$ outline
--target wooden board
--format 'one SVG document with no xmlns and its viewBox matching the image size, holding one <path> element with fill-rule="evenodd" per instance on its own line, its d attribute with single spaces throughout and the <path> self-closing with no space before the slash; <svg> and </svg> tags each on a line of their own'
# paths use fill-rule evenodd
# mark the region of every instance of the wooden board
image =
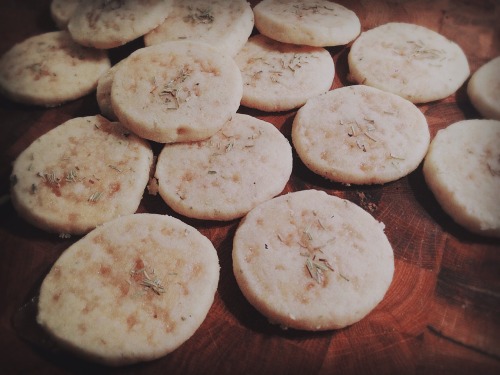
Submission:
<svg viewBox="0 0 500 375">
<path fill-rule="evenodd" d="M 205 321 L 193 337 L 173 353 L 156 361 L 119 369 L 109 369 L 79 360 L 51 346 L 34 321 L 36 291 L 41 281 L 60 254 L 79 238 L 62 239 L 34 228 L 18 217 L 8 199 L 11 164 L 18 154 L 39 136 L 70 118 L 99 113 L 94 94 L 56 108 L 46 109 L 19 105 L 0 97 L 0 283 L 0 373 L 51 374 L 91 372 L 137 374 L 330 374 L 439 374 L 500 373 L 500 242 L 470 234 L 452 221 L 441 209 L 426 186 L 420 168 L 406 178 L 383 186 L 344 186 L 327 181 L 308 171 L 295 155 L 293 174 L 284 192 L 315 188 L 351 200 L 367 210 L 386 225 L 386 232 L 395 252 L 396 267 L 394 280 L 385 298 L 378 307 L 361 322 L 341 330 L 318 333 L 284 330 L 269 324 L 245 299 L 239 290 L 232 272 L 232 238 L 239 221 L 216 223 L 181 218 L 210 238 L 218 251 L 221 265 L 221 277 L 215 301 Z M 361 19 L 363 30 L 391 21 L 411 22 L 426 26 L 457 42 L 466 52 L 472 71 L 500 53 L 500 3 L 496 0 L 383 0 L 377 1 L 361 0 L 356 2 L 339 1 L 354 10 Z M 0 54 L 27 37 L 56 29 L 50 17 L 48 1 L 26 0 L 22 2 L 9 0 L 0 2 Z M 462 86 L 457 93 L 443 100 L 418 106 L 427 118 L 432 134 L 456 121 L 478 117 Z M 271 122 L 290 140 L 291 126 L 295 112 L 265 113 L 241 107 L 240 111 Z M 336 76 L 333 89 L 347 85 L 347 55 L 349 50 L 347 46 L 329 49 L 336 64 Z M 138 211 L 175 215 L 158 197 L 146 194 Z M 140 40 L 111 51 L 112 61 L 116 62 L 143 44 Z M 161 145 L 153 145 L 157 154 Z"/>
</svg>

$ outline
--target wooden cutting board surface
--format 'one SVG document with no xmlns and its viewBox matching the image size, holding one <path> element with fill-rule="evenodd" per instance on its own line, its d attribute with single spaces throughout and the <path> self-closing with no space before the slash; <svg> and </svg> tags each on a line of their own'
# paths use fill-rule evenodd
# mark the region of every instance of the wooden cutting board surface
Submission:
<svg viewBox="0 0 500 375">
<path fill-rule="evenodd" d="M 51 346 L 34 322 L 36 289 L 59 255 L 79 238 L 62 239 L 34 228 L 18 217 L 8 198 L 11 164 L 18 154 L 39 136 L 70 118 L 98 114 L 98 108 L 94 94 L 56 108 L 46 109 L 19 105 L 0 97 L 0 338 L 0 373 L 47 374 L 81 373 L 168 374 L 468 374 L 500 374 L 500 241 L 483 238 L 469 233 L 454 223 L 442 210 L 426 186 L 421 168 L 403 179 L 381 186 L 345 186 L 327 181 L 309 172 L 296 156 L 292 176 L 284 192 L 315 188 L 348 199 L 358 204 L 386 225 L 386 233 L 395 251 L 395 276 L 387 295 L 377 308 L 360 322 L 341 330 L 317 333 L 282 329 L 271 325 L 245 299 L 239 290 L 232 272 L 232 239 L 239 221 L 217 223 L 187 219 L 176 214 L 157 196 L 146 195 L 138 211 L 173 215 L 196 227 L 214 243 L 220 259 L 221 277 L 214 303 L 205 321 L 194 336 L 173 353 L 156 361 L 118 369 L 108 369 L 79 360 Z M 386 0 L 339 1 L 357 13 L 365 30 L 390 21 L 410 22 L 426 26 L 457 42 L 467 55 L 472 73 L 493 57 L 500 55 L 500 2 L 496 0 Z M 0 54 L 27 37 L 56 29 L 50 17 L 48 1 L 23 1 L 5 0 L 0 3 Z M 469 102 L 464 85 L 456 94 L 442 100 L 418 106 L 426 116 L 433 137 L 439 129 L 462 119 L 480 118 Z M 266 113 L 241 107 L 239 111 L 272 122 L 290 140 L 291 125 L 296 112 Z M 328 48 L 336 64 L 335 89 L 348 84 L 347 47 Z M 143 45 L 139 40 L 109 52 L 115 63 Z M 162 145 L 152 144 L 157 154 Z"/>
</svg>

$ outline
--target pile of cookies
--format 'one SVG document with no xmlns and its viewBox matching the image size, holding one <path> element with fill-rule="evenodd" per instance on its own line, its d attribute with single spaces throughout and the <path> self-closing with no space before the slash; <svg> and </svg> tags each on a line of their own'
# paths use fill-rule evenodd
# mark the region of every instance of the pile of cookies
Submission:
<svg viewBox="0 0 500 375">
<path fill-rule="evenodd" d="M 475 72 L 467 88 L 472 103 L 488 120 L 470 120 L 448 126 L 431 141 L 427 120 L 416 104 L 445 99 L 465 83 L 470 74 L 466 56 L 457 44 L 422 26 L 392 22 L 361 33 L 361 22 L 353 11 L 329 1 L 263 0 L 253 8 L 244 0 L 233 1 L 171 0 L 52 0 L 51 13 L 60 31 L 34 36 L 14 46 L 0 58 L 0 91 L 11 100 L 29 105 L 55 106 L 95 92 L 101 114 L 69 120 L 35 140 L 14 162 L 11 178 L 11 200 L 19 214 L 35 226 L 62 235 L 86 235 L 63 253 L 44 280 L 40 292 L 38 322 L 62 345 L 87 358 L 114 366 L 154 359 L 169 353 L 188 339 L 203 322 L 213 301 L 219 278 L 217 250 L 197 229 L 167 215 L 135 214 L 146 188 L 159 195 L 176 213 L 191 218 L 220 221 L 241 219 L 233 241 L 233 270 L 239 286 L 248 301 L 274 324 L 302 330 L 327 330 L 345 327 L 362 319 L 382 300 L 391 283 L 394 272 L 393 251 L 381 223 L 353 203 L 314 189 L 281 195 L 292 173 L 292 145 L 272 124 L 238 112 L 241 105 L 267 112 L 297 110 L 292 127 L 292 144 L 298 156 L 316 175 L 345 184 L 385 184 L 410 174 L 424 161 L 424 177 L 441 205 L 459 224 L 476 233 L 500 237 L 500 211 L 495 197 L 500 188 L 499 58 Z M 348 60 L 352 86 L 332 90 L 336 67 L 327 47 L 351 44 Z M 112 67 L 107 50 L 141 37 L 145 44 Z M 164 145 L 160 154 L 154 157 L 150 141 Z"/>
</svg>

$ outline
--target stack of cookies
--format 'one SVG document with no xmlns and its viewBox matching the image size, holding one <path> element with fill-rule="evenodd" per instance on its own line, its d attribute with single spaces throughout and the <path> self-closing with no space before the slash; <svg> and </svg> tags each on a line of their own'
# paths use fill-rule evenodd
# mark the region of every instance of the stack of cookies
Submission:
<svg viewBox="0 0 500 375">
<path fill-rule="evenodd" d="M 461 47 L 432 30 L 413 24 L 389 23 L 361 33 L 361 22 L 353 11 L 329 1 L 263 0 L 253 8 L 244 0 L 230 1 L 132 0 L 52 1 L 51 14 L 60 31 L 34 36 L 18 44 L 0 58 L 0 90 L 8 99 L 27 105 L 53 107 L 95 92 L 100 114 L 71 119 L 42 136 L 21 153 L 13 164 L 11 198 L 18 213 L 34 226 L 66 236 L 87 234 L 64 252 L 45 279 L 40 294 L 38 321 L 60 344 L 89 359 L 117 366 L 161 357 L 183 344 L 200 326 L 212 305 L 219 278 L 219 264 L 216 249 L 197 229 L 182 222 L 181 217 L 216 221 L 241 220 L 233 241 L 233 271 L 243 295 L 274 324 L 304 330 L 329 330 L 344 327 L 365 318 L 384 297 L 394 277 L 394 254 L 381 222 L 353 203 L 316 190 L 282 194 L 292 174 L 292 144 L 273 124 L 240 112 L 242 106 L 265 112 L 296 111 L 290 136 L 297 155 L 309 170 L 327 179 L 347 185 L 386 184 L 414 172 L 424 159 L 424 177 L 444 209 L 460 224 L 477 233 L 500 237 L 500 211 L 494 200 L 500 188 L 498 98 L 498 58 L 477 72 L 469 85 L 470 99 L 483 115 L 492 119 L 455 124 L 439 133 L 432 142 L 427 122 L 417 104 L 444 99 L 461 87 L 471 72 Z M 335 67 L 329 47 L 348 45 L 351 86 L 333 89 Z M 149 190 L 157 193 L 180 217 L 136 213 L 149 181 Z M 112 66 L 107 51 L 141 38 L 145 45 Z M 151 143 L 161 144 L 161 153 L 153 155 Z M 452 173 L 452 164 L 466 167 Z"/>
</svg>

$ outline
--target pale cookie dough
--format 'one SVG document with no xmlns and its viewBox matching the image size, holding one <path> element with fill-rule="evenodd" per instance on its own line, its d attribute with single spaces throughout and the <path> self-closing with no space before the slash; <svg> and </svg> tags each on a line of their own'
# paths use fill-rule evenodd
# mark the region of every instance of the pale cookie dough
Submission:
<svg viewBox="0 0 500 375">
<path fill-rule="evenodd" d="M 383 298 L 391 283 L 394 271 L 393 250 L 384 232 L 384 226 L 361 208 L 353 203 L 317 190 L 305 190 L 277 197 L 258 206 L 247 214 L 237 229 L 233 244 L 233 271 L 240 289 L 249 302 L 271 322 L 285 327 L 314 331 L 336 329 L 350 325 L 362 319 L 374 309 Z"/>
<path fill-rule="evenodd" d="M 11 100 L 26 104 L 52 107 L 85 96 L 96 89 L 98 79 L 110 66 L 110 61 L 106 52 L 83 47 L 75 43 L 66 31 L 55 31 L 31 37 L 15 45 L 0 58 L 0 91 Z"/>
<path fill-rule="evenodd" d="M 171 11 L 173 0 L 82 0 L 68 22 L 68 29 L 75 41 L 85 46 L 103 49 L 108 49 L 120 46 L 135 39 L 141 37 L 155 28 L 163 22 Z"/>
<path fill-rule="evenodd" d="M 141 137 L 162 143 L 204 140 L 216 133 L 235 114 L 239 107 L 243 91 L 241 74 L 234 60 L 230 56 L 221 55 L 219 51 L 204 43 L 188 41 L 177 41 L 164 43 L 140 49 L 129 56 L 115 73 L 111 91 L 111 101 L 113 110 L 123 124 Z"/>
<path fill-rule="evenodd" d="M 327 92 L 333 83 L 335 71 L 334 63 L 330 54 L 326 49 L 319 47 L 300 46 L 278 42 L 263 35 L 252 36 L 235 58 L 243 77 L 243 96 L 240 104 L 248 107 L 270 112 L 275 111 L 285 111 L 300 107 L 311 97 Z"/>
<path fill-rule="evenodd" d="M 100 226 L 63 252 L 43 281 L 39 295 L 37 322 L 63 347 L 90 360 L 114 366 L 123 365 L 156 359 L 176 349 L 193 335 L 205 319 L 214 299 L 219 277 L 219 263 L 217 253 L 211 242 L 194 228 L 172 217 L 152 214 L 138 214 L 122 217 Z"/>
<path fill-rule="evenodd" d="M 470 72 L 467 59 L 462 49 L 455 43 L 436 32 L 421 26 L 407 23 L 388 23 L 362 33 L 352 45 L 348 58 L 351 79 L 356 82 L 374 87 L 397 94 L 415 103 L 429 102 L 445 98 L 456 92 L 468 77 Z"/>
<path fill-rule="evenodd" d="M 218 49 L 225 54 L 233 56 L 241 49 L 251 35 L 254 25 L 254 18 L 252 8 L 246 0 L 215 0 L 208 2 L 204 0 L 175 0 L 172 11 L 164 22 L 155 29 L 144 36 L 145 45 L 149 46 L 167 41 L 182 40 L 193 40 L 207 43 Z"/>
<path fill-rule="evenodd" d="M 456 222 L 470 231 L 485 236 L 500 237 L 500 206 L 499 202 L 500 192 L 500 121 L 492 120 L 464 120 L 453 124 L 444 129 L 440 130 L 432 141 L 423 166 L 423 170 L 426 182 L 444 211 Z"/>
<path fill-rule="evenodd" d="M 98 81 L 96 92 L 96 99 L 100 110 L 102 115 L 109 119 L 114 121 L 119 120 L 113 110 L 111 99 L 111 89 L 115 74 L 118 68 L 123 62 L 125 60 L 121 60 L 102 75 Z"/>
<path fill-rule="evenodd" d="M 50 6 L 51 16 L 58 28 L 62 29 L 66 29 L 68 24 L 69 20 L 74 13 L 81 0 L 52 0 Z"/>
<path fill-rule="evenodd" d="M 486 118 L 500 120 L 500 56 L 491 60 L 480 68 L 472 75 L 467 87 L 467 91 L 470 101 L 480 114 Z"/>
<path fill-rule="evenodd" d="M 357 85 L 336 89 L 311 99 L 298 111 L 292 126 L 292 140 L 299 157 L 310 170 L 328 179 L 347 184 L 381 184 L 396 180 L 410 173 L 418 167 L 427 152 L 430 140 L 430 134 L 426 118 L 414 104 L 396 95 L 363 85 Z"/>
<path fill-rule="evenodd" d="M 297 0 L 263 0 L 254 7 L 255 25 L 259 32 L 275 40 L 288 43 L 321 47 L 343 45 L 347 44 L 356 38 L 361 30 L 361 24 L 356 14 L 343 6 L 326 0 L 303 1 Z"/>
<path fill-rule="evenodd" d="M 180 143 L 165 146 L 158 159 L 155 175 L 158 181 L 160 195 L 173 210 L 186 216 L 205 220 L 229 220 L 241 217 L 257 205 L 281 193 L 289 179 L 292 169 L 292 151 L 288 140 L 271 124 L 247 115 L 237 114 L 217 133 L 207 140 L 194 143 Z"/>
<path fill-rule="evenodd" d="M 15 208 L 22 217 L 37 227 L 47 231 L 62 234 L 83 234 L 103 223 L 119 216 L 134 213 L 137 209 L 142 198 L 148 180 L 153 158 L 152 150 L 146 142 L 132 134 L 118 123 L 109 121 L 100 116 L 88 116 L 69 120 L 53 129 L 36 140 L 17 157 L 14 163 L 11 178 L 11 199 Z"/>
</svg>

